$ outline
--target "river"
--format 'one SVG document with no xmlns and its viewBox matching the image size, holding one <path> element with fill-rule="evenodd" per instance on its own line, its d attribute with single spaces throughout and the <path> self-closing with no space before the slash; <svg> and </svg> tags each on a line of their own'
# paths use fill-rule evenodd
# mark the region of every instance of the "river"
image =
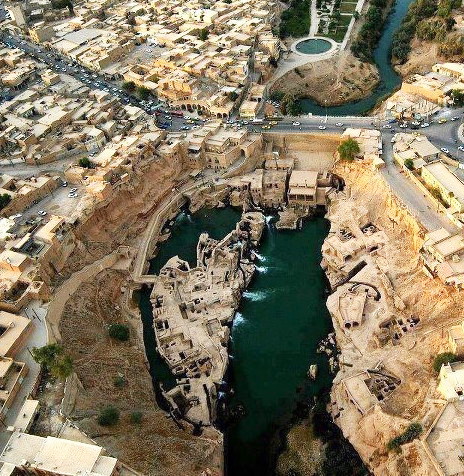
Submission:
<svg viewBox="0 0 464 476">
<path fill-rule="evenodd" d="M 309 99 L 302 99 L 300 102 L 304 113 L 311 113 L 315 115 L 346 116 L 364 115 L 374 108 L 380 99 L 385 97 L 393 92 L 401 84 L 401 77 L 396 73 L 391 64 L 391 45 L 393 35 L 398 28 L 408 9 L 413 0 L 397 0 L 385 24 L 383 32 L 373 56 L 380 75 L 380 83 L 370 96 L 358 101 L 336 106 L 326 108 Z"/>
<path fill-rule="evenodd" d="M 263 473 L 265 467 L 272 471 L 274 461 L 270 443 L 277 433 L 288 421 L 299 400 L 309 401 L 322 387 L 330 387 L 331 380 L 325 355 L 315 353 L 317 344 L 330 331 L 331 323 L 325 304 L 325 280 L 320 264 L 322 243 L 328 232 L 328 222 L 320 217 L 305 223 L 300 231 L 279 231 L 269 222 L 260 246 L 256 273 L 243 298 L 233 323 L 230 349 L 231 359 L 227 380 L 234 390 L 234 395 L 228 406 L 232 408 L 239 402 L 245 409 L 245 415 L 225 430 L 226 468 L 228 476 L 244 476 Z M 221 238 L 234 228 L 241 215 L 240 211 L 230 208 L 222 209 L 203 209 L 193 215 L 182 213 L 175 219 L 170 239 L 160 245 L 158 254 L 151 262 L 150 271 L 156 274 L 169 258 L 177 254 L 195 265 L 197 237 L 206 230 L 215 238 Z M 157 354 L 152 325 L 152 314 L 148 288 L 143 288 L 140 298 L 146 351 L 154 383 L 161 383 L 169 389 L 174 382 L 165 363 Z M 306 375 L 310 363 L 319 363 L 319 375 L 316 382 L 311 382 Z"/>
</svg>

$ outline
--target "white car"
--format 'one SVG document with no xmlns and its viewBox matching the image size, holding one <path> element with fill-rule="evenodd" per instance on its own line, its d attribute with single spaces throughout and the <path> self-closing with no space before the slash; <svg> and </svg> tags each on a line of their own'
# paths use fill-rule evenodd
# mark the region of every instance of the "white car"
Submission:
<svg viewBox="0 0 464 476">
<path fill-rule="evenodd" d="M 302 124 L 300 122 L 296 122 L 296 121 L 291 124 L 294 126 L 299 126 Z"/>
<path fill-rule="evenodd" d="M 13 219 L 21 218 L 22 216 L 22 214 L 18 213 L 16 214 L 15 214 L 9 217 L 10 220 L 15 220 Z"/>
<path fill-rule="evenodd" d="M 77 197 L 77 193 L 75 192 L 71 192 L 69 193 L 68 194 L 68 198 L 75 198 Z"/>
<path fill-rule="evenodd" d="M 326 126 L 322 125 L 318 126 L 318 129 L 323 130 L 327 129 L 326 128 Z"/>
<path fill-rule="evenodd" d="M 408 124 L 400 124 L 399 127 L 404 129 L 405 128 L 409 127 L 406 125 Z"/>
<path fill-rule="evenodd" d="M 38 213 L 38 215 L 42 216 L 46 216 L 47 214 L 47 212 L 43 210 L 39 210 Z"/>
<path fill-rule="evenodd" d="M 440 149 L 443 153 L 448 154 L 449 154 L 449 150 L 448 149 L 443 147 L 443 148 Z"/>
<path fill-rule="evenodd" d="M 387 124 L 382 127 L 385 129 L 390 129 L 393 127 L 391 125 Z"/>
<path fill-rule="evenodd" d="M 344 125 L 344 123 L 339 122 L 335 124 L 337 127 L 343 127 Z"/>
<path fill-rule="evenodd" d="M 422 124 L 421 127 L 421 128 L 425 128 L 430 126 L 430 124 L 426 122 Z"/>
<path fill-rule="evenodd" d="M 459 152 L 460 151 L 464 151 L 464 145 L 463 147 L 462 145 L 458 147 Z"/>
</svg>

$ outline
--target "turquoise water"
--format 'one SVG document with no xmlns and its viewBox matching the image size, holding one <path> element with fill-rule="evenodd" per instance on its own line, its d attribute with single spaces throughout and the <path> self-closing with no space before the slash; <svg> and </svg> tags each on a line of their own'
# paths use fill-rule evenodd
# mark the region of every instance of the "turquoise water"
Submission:
<svg viewBox="0 0 464 476">
<path fill-rule="evenodd" d="M 246 414 L 234 425 L 230 426 L 226 432 L 226 467 L 228 476 L 240 476 L 272 474 L 274 462 L 271 445 L 277 430 L 286 423 L 298 400 L 305 399 L 307 403 L 323 387 L 330 386 L 332 379 L 328 372 L 326 356 L 316 353 L 317 343 L 330 332 L 331 322 L 325 303 L 325 279 L 320 264 L 322 243 L 328 232 L 328 222 L 321 217 L 306 223 L 301 231 L 278 231 L 272 227 L 268 229 L 259 248 L 258 272 L 244 295 L 233 325 L 230 352 L 232 356 L 229 379 L 235 393 L 229 406 L 243 405 Z M 318 363 L 319 375 L 315 383 L 309 380 L 306 373 L 311 363 Z"/>
<path fill-rule="evenodd" d="M 296 46 L 296 50 L 301 53 L 308 54 L 320 54 L 329 51 L 332 47 L 331 43 L 325 40 L 321 39 L 310 39 L 299 42 Z"/>
<path fill-rule="evenodd" d="M 227 427 L 225 434 L 227 476 L 262 475 L 265 467 L 272 472 L 274 452 L 270 443 L 287 422 L 298 401 L 304 399 L 307 403 L 323 387 L 330 386 L 331 381 L 325 356 L 315 353 L 317 344 L 329 331 L 331 324 L 325 304 L 324 277 L 320 264 L 322 243 L 328 231 L 328 222 L 320 217 L 305 224 L 301 231 L 277 231 L 271 223 L 267 225 L 259 251 L 256 274 L 244 295 L 233 325 L 230 347 L 231 360 L 227 380 L 235 392 L 227 408 L 242 404 L 246 415 Z M 171 238 L 160 245 L 159 253 L 151 262 L 151 272 L 157 273 L 169 258 L 177 254 L 195 265 L 197 238 L 205 230 L 215 238 L 221 238 L 234 228 L 241 215 L 237 210 L 226 208 L 200 211 L 191 216 L 182 212 L 174 221 Z M 140 292 L 139 302 L 144 326 L 144 341 L 154 383 L 162 382 L 166 390 L 175 384 L 167 366 L 157 353 L 152 325 L 152 311 L 147 287 Z M 319 376 L 316 382 L 311 382 L 305 374 L 312 363 L 319 363 Z"/>
<path fill-rule="evenodd" d="M 401 79 L 391 66 L 391 49 L 392 37 L 405 15 L 410 4 L 414 0 L 397 0 L 393 10 L 390 14 L 377 47 L 374 53 L 374 61 L 378 68 L 381 80 L 380 83 L 370 96 L 359 101 L 337 106 L 325 108 L 319 105 L 311 99 L 303 99 L 300 101 L 302 108 L 305 113 L 312 113 L 316 115 L 322 115 L 341 116 L 362 115 L 367 113 L 376 105 L 379 100 L 395 91 L 401 85 Z"/>
</svg>

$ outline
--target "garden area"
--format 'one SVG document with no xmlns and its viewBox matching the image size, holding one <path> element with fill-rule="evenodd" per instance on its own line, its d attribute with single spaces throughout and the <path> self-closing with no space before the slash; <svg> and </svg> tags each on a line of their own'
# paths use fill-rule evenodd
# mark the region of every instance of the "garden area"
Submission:
<svg viewBox="0 0 464 476">
<path fill-rule="evenodd" d="M 317 4 L 318 14 L 320 18 L 318 31 L 318 35 L 330 38 L 339 43 L 343 42 L 344 39 L 348 30 L 349 25 L 353 17 L 357 18 L 356 8 L 357 2 L 337 0 L 333 1 L 329 0 L 317 0 Z"/>
</svg>

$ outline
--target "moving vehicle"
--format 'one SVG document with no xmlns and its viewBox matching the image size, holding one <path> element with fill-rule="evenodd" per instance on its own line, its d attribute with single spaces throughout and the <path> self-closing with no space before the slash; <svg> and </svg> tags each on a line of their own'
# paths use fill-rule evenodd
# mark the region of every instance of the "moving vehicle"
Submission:
<svg viewBox="0 0 464 476">
<path fill-rule="evenodd" d="M 291 124 L 294 126 L 300 126 L 301 124 L 302 123 L 296 121 Z"/>
<path fill-rule="evenodd" d="M 322 125 L 318 126 L 318 129 L 323 130 L 327 129 L 326 128 L 326 126 Z"/>
<path fill-rule="evenodd" d="M 440 149 L 443 153 L 448 154 L 449 154 L 449 150 L 447 148 L 443 147 Z"/>
</svg>

